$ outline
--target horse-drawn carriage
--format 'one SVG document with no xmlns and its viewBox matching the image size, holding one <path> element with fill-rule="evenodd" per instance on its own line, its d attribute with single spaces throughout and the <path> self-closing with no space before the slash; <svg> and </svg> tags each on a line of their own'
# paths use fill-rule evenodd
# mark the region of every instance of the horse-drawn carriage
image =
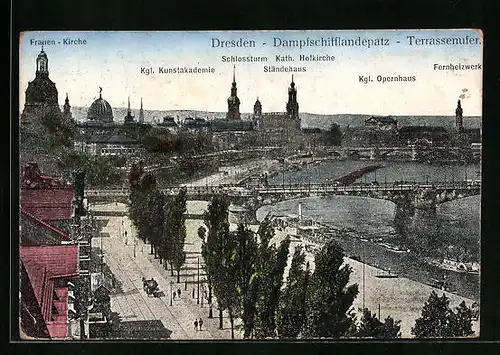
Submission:
<svg viewBox="0 0 500 355">
<path fill-rule="evenodd" d="M 152 278 L 149 280 L 143 277 L 142 280 L 143 284 L 143 288 L 146 293 L 148 296 L 152 295 L 154 297 L 158 297 L 156 296 L 160 293 L 157 281 Z"/>
</svg>

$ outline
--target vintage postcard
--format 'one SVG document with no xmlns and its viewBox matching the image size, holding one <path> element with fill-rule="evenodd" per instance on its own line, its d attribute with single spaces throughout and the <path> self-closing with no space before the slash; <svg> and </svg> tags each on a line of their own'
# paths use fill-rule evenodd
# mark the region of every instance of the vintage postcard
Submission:
<svg viewBox="0 0 500 355">
<path fill-rule="evenodd" d="M 172 340 L 208 339 L 320 339 L 473 338 L 480 336 L 481 215 L 482 32 L 477 29 L 442 30 L 135 32 L 22 32 L 20 39 L 19 97 L 20 109 L 20 272 L 19 327 L 22 339 L 54 340 L 111 339 Z"/>
</svg>

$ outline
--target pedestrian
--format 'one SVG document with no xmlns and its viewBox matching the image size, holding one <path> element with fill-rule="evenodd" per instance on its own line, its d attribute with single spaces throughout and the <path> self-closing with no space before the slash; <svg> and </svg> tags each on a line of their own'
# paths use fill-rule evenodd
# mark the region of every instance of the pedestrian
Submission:
<svg viewBox="0 0 500 355">
<path fill-rule="evenodd" d="M 195 319 L 194 324 L 195 329 L 197 332 L 198 328 L 198 321 L 199 320 Z"/>
<path fill-rule="evenodd" d="M 201 332 L 202 328 L 203 322 L 201 318 L 199 320 L 199 329 Z"/>
<path fill-rule="evenodd" d="M 173 292 L 173 298 L 175 301 L 176 297 L 176 292 Z"/>
<path fill-rule="evenodd" d="M 192 297 L 194 300 L 195 296 L 195 290 L 193 287 L 192 293 Z"/>
<path fill-rule="evenodd" d="M 181 297 L 181 291 L 180 287 L 177 291 L 178 298 L 180 299 Z"/>
</svg>

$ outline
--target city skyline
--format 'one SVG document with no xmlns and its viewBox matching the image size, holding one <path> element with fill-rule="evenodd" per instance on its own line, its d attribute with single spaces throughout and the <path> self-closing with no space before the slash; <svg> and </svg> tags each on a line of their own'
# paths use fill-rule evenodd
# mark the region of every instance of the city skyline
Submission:
<svg viewBox="0 0 500 355">
<path fill-rule="evenodd" d="M 21 36 L 20 63 L 20 106 L 24 106 L 24 93 L 28 84 L 35 76 L 37 55 L 41 52 L 38 40 L 74 38 L 85 40 L 85 45 L 48 44 L 43 47 L 49 59 L 49 77 L 57 84 L 59 104 L 63 104 L 67 92 L 72 106 L 88 107 L 99 95 L 99 87 L 103 88 L 102 96 L 114 107 L 127 107 L 127 98 L 130 97 L 132 110 L 139 109 L 142 96 L 144 110 L 192 110 L 225 113 L 233 75 L 233 65 L 236 65 L 236 79 L 241 113 L 252 112 L 257 96 L 263 105 L 263 112 L 284 112 L 287 99 L 287 91 L 293 74 L 298 93 L 299 111 L 317 114 L 433 115 L 453 115 L 457 100 L 461 97 L 465 116 L 482 116 L 482 70 L 458 71 L 435 70 L 435 65 L 464 64 L 482 64 L 482 46 L 412 46 L 407 43 L 409 38 L 422 36 L 481 37 L 475 30 L 442 30 L 437 31 L 335 31 L 239 32 L 27 32 Z M 310 47 L 301 49 L 294 47 L 273 47 L 279 37 L 282 44 L 291 39 L 314 38 L 319 36 L 326 38 L 386 37 L 395 43 L 389 46 L 361 47 Z M 244 37 L 257 43 L 254 48 L 212 48 L 214 37 L 221 41 Z M 172 68 L 177 67 L 212 67 L 215 72 L 211 74 L 159 74 L 158 67 Z M 221 56 L 249 56 L 268 58 L 266 63 L 222 63 Z M 266 66 L 306 67 L 307 72 L 265 73 L 262 68 Z M 297 60 L 300 55 L 323 55 L 336 56 L 333 62 L 304 62 Z M 376 75 L 387 76 L 416 76 L 416 82 L 377 82 Z M 294 62 L 275 63 L 275 55 L 289 55 L 295 58 Z M 361 83 L 359 77 L 371 75 L 374 83 Z M 140 68 L 154 68 L 155 74 L 146 75 Z M 270 46 L 259 45 L 268 41 Z"/>
</svg>

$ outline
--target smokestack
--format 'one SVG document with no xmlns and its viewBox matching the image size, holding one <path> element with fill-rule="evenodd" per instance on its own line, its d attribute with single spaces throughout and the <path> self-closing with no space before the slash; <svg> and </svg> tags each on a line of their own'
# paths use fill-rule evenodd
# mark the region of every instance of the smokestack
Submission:
<svg viewBox="0 0 500 355">
<path fill-rule="evenodd" d="M 302 204 L 303 203 L 299 202 L 298 209 L 298 215 L 299 221 L 302 221 Z"/>
</svg>

